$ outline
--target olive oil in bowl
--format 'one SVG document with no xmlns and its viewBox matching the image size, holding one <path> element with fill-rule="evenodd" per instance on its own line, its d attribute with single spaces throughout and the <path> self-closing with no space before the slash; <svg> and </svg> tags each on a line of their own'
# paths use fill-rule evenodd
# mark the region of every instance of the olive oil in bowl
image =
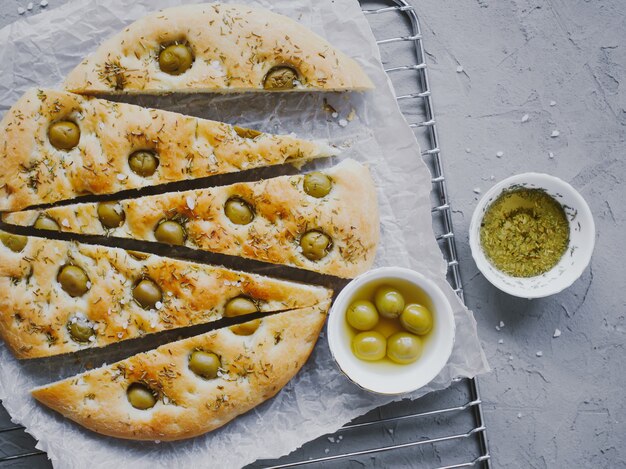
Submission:
<svg viewBox="0 0 626 469">
<path fill-rule="evenodd" d="M 369 271 L 352 280 L 339 294 L 330 311 L 327 330 L 330 350 L 340 370 L 352 381 L 368 391 L 383 394 L 400 394 L 416 390 L 426 385 L 439 374 L 447 362 L 452 352 L 455 334 L 455 320 L 451 304 L 443 290 L 432 280 L 419 272 L 399 267 L 384 267 Z M 392 316 L 411 303 L 421 304 L 430 310 L 432 319 L 426 326 L 412 316 L 406 316 L 402 325 L 398 317 L 386 318 L 381 314 Z M 363 332 L 376 334 L 384 344 L 385 349 L 369 348 L 369 344 L 359 350 L 369 356 L 362 359 L 357 357 L 353 345 L 354 337 Z M 346 314 L 351 305 L 365 299 L 376 308 L 377 323 L 373 324 L 370 315 L 359 317 L 351 316 L 349 324 Z M 400 295 L 404 300 L 399 307 L 397 299 L 379 296 L 376 302 L 376 292 L 385 285 Z M 416 355 L 411 336 L 406 342 L 407 327 L 422 334 L 418 336 L 422 351 Z M 395 343 L 390 359 L 387 352 L 387 343 Z M 393 334 L 404 334 L 391 341 Z"/>
<path fill-rule="evenodd" d="M 488 260 L 499 270 L 514 277 L 532 277 L 540 275 L 552 269 L 559 261 L 568 248 L 570 227 L 564 208 L 560 203 L 541 189 L 518 188 L 503 192 L 487 209 L 482 220 L 480 230 L 480 243 Z"/>
<path fill-rule="evenodd" d="M 405 307 L 411 304 L 422 305 L 432 313 L 432 328 L 425 334 L 416 335 L 419 343 L 420 353 L 414 361 L 418 361 L 425 350 L 429 348 L 430 336 L 435 333 L 437 323 L 434 317 L 432 300 L 424 291 L 409 282 L 398 279 L 383 279 L 364 285 L 357 289 L 351 297 L 348 307 L 358 301 L 369 301 L 375 306 L 375 294 L 382 287 L 390 287 L 400 293 L 404 301 Z M 379 333 L 387 340 L 396 333 L 411 333 L 402 326 L 399 318 L 390 318 L 379 314 L 377 325 L 366 330 Z M 390 359 L 386 352 L 384 357 L 373 361 L 362 360 L 365 366 L 371 366 L 381 373 L 392 372 L 396 368 L 406 366 Z M 349 324 L 346 313 L 347 308 L 342 323 L 346 339 L 354 354 L 354 340 L 361 331 L 356 329 Z"/>
</svg>

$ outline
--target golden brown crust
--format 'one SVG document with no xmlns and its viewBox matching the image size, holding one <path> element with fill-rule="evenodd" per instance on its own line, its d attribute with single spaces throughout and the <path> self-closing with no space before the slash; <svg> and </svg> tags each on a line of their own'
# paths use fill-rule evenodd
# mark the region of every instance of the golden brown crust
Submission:
<svg viewBox="0 0 626 469">
<path fill-rule="evenodd" d="M 0 322 L 0 335 L 18 358 L 32 358 L 72 352 L 89 347 L 98 347 L 159 331 L 214 321 L 223 317 L 225 304 L 232 298 L 242 295 L 256 299 L 261 311 L 268 312 L 310 306 L 327 300 L 332 292 L 324 288 L 312 286 L 152 255 L 141 261 L 121 249 L 30 237 L 24 249 L 17 254 L 0 242 Z M 56 278 L 60 269 L 65 264 L 77 265 L 86 273 L 90 282 L 90 289 L 81 297 L 73 297 L 63 290 Z M 148 311 L 133 300 L 132 288 L 141 278 L 150 278 L 161 288 L 163 295 L 162 304 Z M 89 343 L 82 344 L 72 340 L 67 324 L 77 314 L 81 314 L 98 327 Z"/>
<path fill-rule="evenodd" d="M 310 355 L 323 325 L 330 302 L 328 301 L 318 306 L 286 312 L 264 318 L 256 332 L 250 336 L 237 336 L 226 328 L 165 345 L 151 351 L 133 356 L 117 363 L 35 389 L 31 392 L 36 399 L 70 419 L 98 433 L 121 438 L 139 440 L 176 440 L 192 437 L 214 430 L 273 396 L 297 373 Z M 216 379 L 206 380 L 195 375 L 188 367 L 188 356 L 197 349 L 215 353 L 221 357 L 222 371 Z M 147 410 L 133 408 L 128 401 L 126 390 L 133 382 L 143 382 L 157 392 L 159 399 L 154 407 Z"/>
<path fill-rule="evenodd" d="M 175 113 L 80 96 L 66 92 L 33 89 L 25 94 L 7 113 L 0 123 L 0 211 L 16 211 L 32 205 L 56 202 L 87 194 L 106 194 L 148 186 L 294 161 L 303 161 L 338 153 L 326 143 L 301 140 L 293 137 L 262 134 L 254 138 L 244 138 L 238 135 L 234 127 L 223 123 L 195 118 Z M 57 149 L 51 145 L 48 135 L 49 124 L 68 119 L 77 124 L 81 133 L 79 144 L 69 151 Z M 159 165 L 153 176 L 143 177 L 130 170 L 128 159 L 132 153 L 140 150 L 150 150 L 158 153 Z"/>
<path fill-rule="evenodd" d="M 120 201 L 126 216 L 124 224 L 118 228 L 108 230 L 99 222 L 96 203 L 69 205 L 43 210 L 34 210 L 8 214 L 3 217 L 5 223 L 30 226 L 42 212 L 57 222 L 63 231 L 114 236 L 156 241 L 154 229 L 164 219 L 177 219 L 186 227 L 188 247 L 297 267 L 342 277 L 353 277 L 367 270 L 373 263 L 379 236 L 379 218 L 375 187 L 367 168 L 353 160 L 349 159 L 332 168 L 324 171 L 333 181 L 332 191 L 326 196 L 319 199 L 306 194 L 303 189 L 303 175 L 279 177 L 253 183 L 238 183 L 233 185 L 175 193 L 170 193 Z M 319 261 L 312 261 L 303 256 L 299 243 L 300 237 L 309 230 L 321 230 L 332 238 L 333 246 L 328 255 Z M 236 225 L 225 216 L 224 205 L 230 197 L 242 198 L 254 208 L 255 217 L 249 225 Z"/>
<path fill-rule="evenodd" d="M 364 90 L 373 88 L 372 82 L 355 61 L 297 22 L 264 9 L 241 5 L 201 4 L 176 7 L 156 12 L 137 21 L 101 45 L 95 53 L 84 60 L 67 77 L 64 85 L 66 89 L 83 94 L 110 93 L 158 94 L 171 91 L 188 92 L 234 92 L 262 90 L 265 75 L 273 66 L 290 65 L 298 69 L 300 81 L 295 91 L 318 90 Z M 158 58 L 161 48 L 173 43 L 187 43 L 196 58 L 187 72 L 174 76 L 161 71 Z"/>
</svg>

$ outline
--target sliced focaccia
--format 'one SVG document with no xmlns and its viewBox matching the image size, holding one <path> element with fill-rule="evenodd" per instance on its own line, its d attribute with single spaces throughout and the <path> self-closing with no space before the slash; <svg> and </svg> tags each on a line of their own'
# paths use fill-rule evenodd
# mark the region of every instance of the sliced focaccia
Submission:
<svg viewBox="0 0 626 469">
<path fill-rule="evenodd" d="M 265 90 L 276 91 L 296 91 L 325 90 L 329 91 L 362 90 L 373 88 L 372 82 L 354 60 L 302 25 L 289 18 L 261 8 L 239 5 L 210 4 L 180 6 L 156 12 L 137 21 L 102 44 L 94 54 L 83 60 L 67 77 L 64 85 L 66 89 L 82 94 L 107 93 L 159 94 L 173 91 L 184 92 L 235 92 Z"/>
<path fill-rule="evenodd" d="M 216 429 L 275 395 L 299 370 L 310 355 L 323 325 L 330 302 L 324 302 L 314 307 L 295 310 L 265 317 L 253 335 L 247 336 L 236 335 L 228 327 L 165 345 L 154 350 L 136 355 L 122 361 L 35 389 L 31 392 L 36 399 L 68 418 L 93 431 L 114 437 L 137 440 L 176 440 L 193 437 Z"/>
<path fill-rule="evenodd" d="M 315 158 L 333 155 L 338 152 L 326 143 L 302 140 L 289 136 L 277 136 L 175 113 L 80 96 L 71 93 L 49 90 L 30 90 L 7 113 L 0 123 L 0 165 L 0 211 L 19 210 L 28 206 L 55 202 L 87 194 L 108 194 L 124 190 L 290 162 L 303 162 Z"/>
<path fill-rule="evenodd" d="M 327 289 L 204 265 L 106 247 L 20 236 L 0 232 L 0 335 L 18 358 L 32 358 L 67 353 L 90 347 L 98 347 L 160 331 L 214 321 L 225 317 L 260 312 L 269 312 L 311 306 L 327 300 L 332 292 Z M 241 328 L 240 333 L 244 334 L 252 332 Z"/>
<path fill-rule="evenodd" d="M 328 170 L 301 175 L 279 177 L 252 183 L 239 183 L 227 186 L 163 194 L 115 202 L 78 204 L 6 214 L 2 219 L 7 223 L 27 226 L 32 225 L 84 234 L 108 235 L 175 244 L 278 264 L 288 265 L 342 277 L 353 277 L 367 270 L 373 262 L 379 235 L 379 219 L 375 187 L 368 169 L 356 161 L 348 159 Z"/>
</svg>

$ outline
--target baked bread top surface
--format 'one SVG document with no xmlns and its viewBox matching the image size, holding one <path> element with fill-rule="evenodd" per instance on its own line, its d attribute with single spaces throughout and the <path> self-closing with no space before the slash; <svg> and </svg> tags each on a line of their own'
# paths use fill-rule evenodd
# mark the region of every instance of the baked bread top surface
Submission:
<svg viewBox="0 0 626 469">
<path fill-rule="evenodd" d="M 114 236 L 156 241 L 156 230 L 162 221 L 173 220 L 184 228 L 186 235 L 184 243 L 188 247 L 292 266 L 336 276 L 350 278 L 367 270 L 373 263 L 379 238 L 379 220 L 376 190 L 368 168 L 348 158 L 336 166 L 322 171 L 333 182 L 330 192 L 322 198 L 312 197 L 304 189 L 305 175 L 283 176 L 255 182 L 128 199 L 119 202 L 119 208 L 124 211 L 125 220 L 119 227 L 111 229 L 104 227 L 98 216 L 98 204 L 92 203 L 61 206 L 43 210 L 33 210 L 3 215 L 6 223 L 28 226 L 33 224 L 42 214 L 53 219 L 63 231 Z M 331 239 L 332 245 L 327 254 L 319 260 L 311 260 L 304 255 L 300 242 L 305 234 L 311 231 L 321 231 Z M 240 225 L 233 223 L 226 214 L 225 207 L 228 200 L 243 200 L 252 210 L 255 216 L 250 223 Z"/>
<path fill-rule="evenodd" d="M 265 9 L 241 5 L 213 4 L 199 4 L 174 7 L 153 13 L 131 24 L 122 31 L 104 42 L 93 54 L 86 58 L 67 76 L 64 87 L 71 91 L 84 94 L 99 93 L 111 93 L 158 94 L 172 91 L 187 92 L 235 92 L 265 90 L 266 76 L 275 67 L 289 66 L 296 74 L 289 87 L 280 91 L 340 90 L 364 90 L 373 88 L 372 82 L 354 60 L 296 21 Z M 183 45 L 182 53 L 188 56 L 187 68 L 168 72 L 163 68 L 161 52 L 170 45 Z"/>
<path fill-rule="evenodd" d="M 223 123 L 191 117 L 176 113 L 81 96 L 63 91 L 31 89 L 6 114 L 0 123 L 0 164 L 4 170 L 0 173 L 0 211 L 17 211 L 29 206 L 52 203 L 88 194 L 110 194 L 125 190 L 291 162 L 303 161 L 337 154 L 337 150 L 323 142 L 302 140 L 289 135 L 280 136 L 249 131 Z M 52 144 L 51 131 L 55 125 L 68 122 L 77 127 L 79 134 L 77 144 L 71 148 L 57 148 Z M 147 152 L 156 158 L 154 173 L 139 174 L 130 161 L 137 152 Z"/>
<path fill-rule="evenodd" d="M 257 331 L 252 336 L 240 336 L 225 328 L 164 345 L 154 350 L 136 355 L 116 363 L 32 390 L 35 398 L 70 419 L 96 432 L 114 437 L 141 440 L 176 440 L 196 436 L 217 428 L 276 394 L 299 370 L 306 361 L 314 346 L 324 322 L 330 301 L 314 307 L 295 310 L 264 317 Z M 196 350 L 213 353 L 220 357 L 221 366 L 216 379 L 205 379 L 195 374 L 189 367 L 190 354 Z M 126 392 L 133 383 L 141 383 L 149 388 L 157 399 L 153 407 L 143 410 L 133 407 Z"/>
<path fill-rule="evenodd" d="M 151 255 L 139 260 L 136 254 L 122 249 L 29 237 L 23 249 L 16 253 L 0 242 L 0 291 L 4 292 L 0 297 L 0 335 L 18 358 L 33 358 L 73 352 L 86 348 L 102 346 L 160 331 L 215 321 L 224 317 L 226 304 L 235 297 L 244 297 L 252 300 L 260 312 L 269 312 L 311 306 L 330 299 L 332 292 L 325 288 L 265 277 L 222 268 Z M 68 265 L 79 268 L 86 275 L 87 281 L 84 293 L 64 289 L 59 276 L 62 269 Z M 133 292 L 136 285 L 145 278 L 155 283 L 161 297 L 156 303 L 142 306 Z M 77 321 L 91 327 L 94 333 L 79 342 L 72 334 L 72 324 Z"/>
</svg>

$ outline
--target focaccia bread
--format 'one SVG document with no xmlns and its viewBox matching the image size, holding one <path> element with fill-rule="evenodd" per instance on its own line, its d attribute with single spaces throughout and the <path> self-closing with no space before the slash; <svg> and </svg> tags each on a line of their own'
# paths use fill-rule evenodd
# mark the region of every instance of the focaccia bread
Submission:
<svg viewBox="0 0 626 469">
<path fill-rule="evenodd" d="M 68 90 L 83 94 L 157 94 L 171 92 L 218 92 L 222 93 L 265 90 L 272 91 L 330 91 L 365 90 L 373 88 L 372 82 L 354 60 L 296 21 L 265 9 L 241 5 L 213 4 L 200 4 L 174 7 L 153 13 L 131 24 L 121 32 L 106 41 L 91 55 L 83 60 L 67 77 L 64 86 Z"/>
<path fill-rule="evenodd" d="M 34 89 L 25 94 L 7 113 L 0 123 L 0 211 L 14 211 L 33 205 L 47 204 L 88 194 L 108 194 L 130 189 L 291 162 L 305 162 L 311 159 L 338 154 L 337 150 L 322 142 L 301 140 L 290 136 L 277 136 L 165 111 L 85 97 L 66 92 Z"/>
<path fill-rule="evenodd" d="M 314 307 L 290 311 L 263 318 L 256 332 L 250 336 L 240 336 L 225 328 L 168 344 L 151 351 L 33 390 L 32 395 L 42 403 L 92 431 L 119 438 L 138 440 L 178 440 L 199 435 L 218 428 L 277 394 L 300 369 L 310 355 L 323 325 L 330 301 Z"/>
<path fill-rule="evenodd" d="M 99 347 L 159 331 L 215 321 L 223 317 L 259 312 L 270 312 L 311 306 L 327 300 L 332 292 L 324 288 L 268 278 L 227 269 L 100 246 L 11 235 L 0 231 L 0 336 L 18 358 L 33 358 L 73 352 L 90 347 Z"/>
<path fill-rule="evenodd" d="M 239 183 L 227 186 L 156 195 L 112 202 L 107 205 L 92 203 L 68 205 L 42 210 L 33 210 L 3 215 L 3 222 L 27 226 L 43 220 L 63 231 L 123 237 L 185 245 L 189 247 L 279 264 L 283 264 L 346 278 L 353 277 L 367 270 L 373 263 L 379 236 L 379 221 L 376 190 L 368 169 L 356 161 L 349 159 L 330 169 L 305 175 L 284 176 L 253 183 Z"/>
</svg>

